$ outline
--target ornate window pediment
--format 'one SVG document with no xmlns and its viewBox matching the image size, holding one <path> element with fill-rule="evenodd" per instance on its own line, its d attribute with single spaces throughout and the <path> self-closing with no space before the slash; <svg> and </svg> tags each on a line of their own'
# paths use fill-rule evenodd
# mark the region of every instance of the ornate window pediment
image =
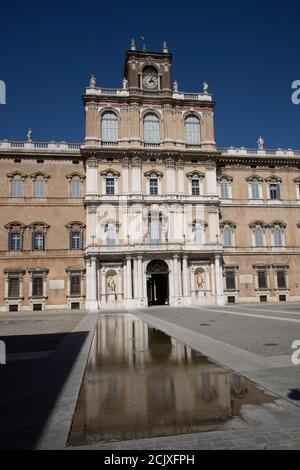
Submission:
<svg viewBox="0 0 300 470">
<path fill-rule="evenodd" d="M 249 227 L 254 230 L 254 229 L 259 228 L 261 228 L 266 229 L 268 226 L 269 225 L 264 222 L 259 220 L 256 220 L 249 224 Z"/>
<path fill-rule="evenodd" d="M 86 226 L 85 224 L 79 221 L 74 221 L 65 225 L 66 228 L 70 231 L 79 231 L 83 230 Z"/>
<path fill-rule="evenodd" d="M 25 226 L 23 223 L 15 221 L 16 222 L 12 222 L 6 225 L 5 228 L 10 231 L 15 231 L 24 232 L 26 228 L 26 224 Z"/>
<path fill-rule="evenodd" d="M 15 179 L 19 179 L 23 181 L 29 176 L 21 172 L 17 171 L 14 172 L 13 172 L 7 175 L 7 177 L 11 180 Z"/>
<path fill-rule="evenodd" d="M 200 180 L 206 177 L 205 176 L 203 173 L 202 173 L 196 170 L 191 172 L 190 172 L 185 175 L 190 179 L 200 179 Z"/>
<path fill-rule="evenodd" d="M 234 230 L 238 227 L 237 226 L 234 222 L 230 221 L 222 221 L 220 225 L 221 229 L 225 229 L 227 228 L 233 230 Z"/>
<path fill-rule="evenodd" d="M 162 178 L 164 176 L 163 173 L 157 170 L 151 170 L 147 172 L 143 175 L 147 178 Z"/>
<path fill-rule="evenodd" d="M 77 172 L 73 172 L 73 173 L 66 175 L 66 177 L 69 182 L 74 179 L 79 179 L 82 183 L 85 180 L 86 176 L 81 174 Z"/>
<path fill-rule="evenodd" d="M 222 175 L 217 178 L 217 181 L 220 183 L 224 181 L 229 182 L 227 183 L 232 183 L 233 181 L 233 177 L 229 176 L 231 175 Z"/>
<path fill-rule="evenodd" d="M 257 175 L 252 175 L 248 177 L 247 176 L 246 181 L 250 183 L 255 182 L 261 183 L 265 180 L 263 178 Z"/>
<path fill-rule="evenodd" d="M 50 226 L 47 224 L 43 222 L 34 222 L 27 227 L 33 231 L 35 231 L 46 232 L 49 228 Z"/>
<path fill-rule="evenodd" d="M 119 178 L 121 176 L 120 172 L 119 172 L 115 170 L 110 168 L 110 169 L 105 170 L 100 173 L 101 176 L 104 177 L 112 177 Z"/>
<path fill-rule="evenodd" d="M 42 172 L 37 172 L 35 173 L 30 175 L 30 179 L 31 177 L 32 181 L 34 181 L 39 178 L 43 179 L 47 182 L 51 177 L 51 176 L 46 174 Z"/>
<path fill-rule="evenodd" d="M 269 224 L 269 228 L 274 229 L 282 229 L 280 230 L 286 229 L 287 225 L 285 222 L 281 221 L 274 221 Z"/>
<path fill-rule="evenodd" d="M 280 183 L 282 182 L 282 178 L 278 176 L 272 175 L 274 176 L 271 176 L 265 179 L 266 182 L 270 184 L 273 183 Z"/>
</svg>

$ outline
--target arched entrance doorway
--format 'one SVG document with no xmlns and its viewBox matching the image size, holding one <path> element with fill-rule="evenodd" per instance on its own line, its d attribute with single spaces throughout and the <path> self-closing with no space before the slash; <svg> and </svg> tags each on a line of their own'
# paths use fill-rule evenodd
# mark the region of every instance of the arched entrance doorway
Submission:
<svg viewBox="0 0 300 470">
<path fill-rule="evenodd" d="M 150 262 L 147 268 L 147 286 L 148 304 L 149 306 L 158 305 L 169 305 L 169 270 L 168 266 L 164 261 L 160 260 L 154 260 Z"/>
</svg>

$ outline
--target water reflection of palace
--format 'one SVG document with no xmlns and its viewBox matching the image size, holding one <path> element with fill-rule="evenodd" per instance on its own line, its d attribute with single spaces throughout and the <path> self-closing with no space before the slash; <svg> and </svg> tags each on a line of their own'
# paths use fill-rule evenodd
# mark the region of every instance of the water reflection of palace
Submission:
<svg viewBox="0 0 300 470">
<path fill-rule="evenodd" d="M 137 318 L 130 315 L 105 315 L 100 317 L 92 347 L 85 378 L 79 401 L 79 411 L 75 428 L 86 429 L 86 440 L 119 439 L 175 434 L 195 431 L 203 425 L 220 421 L 232 416 L 232 392 L 241 395 L 247 390 L 243 379 L 236 375 L 232 381 L 232 374 L 216 364 L 210 362 L 202 355 L 159 331 L 149 327 Z"/>
</svg>

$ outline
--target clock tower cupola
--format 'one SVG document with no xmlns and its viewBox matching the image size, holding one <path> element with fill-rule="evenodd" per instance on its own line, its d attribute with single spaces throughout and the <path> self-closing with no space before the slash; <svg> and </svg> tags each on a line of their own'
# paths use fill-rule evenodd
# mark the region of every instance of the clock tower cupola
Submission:
<svg viewBox="0 0 300 470">
<path fill-rule="evenodd" d="M 168 95 L 172 94 L 171 83 L 171 75 L 172 55 L 170 54 L 166 43 L 163 44 L 163 52 L 148 52 L 144 46 L 141 52 L 137 50 L 135 41 L 132 40 L 130 50 L 126 51 L 124 76 L 128 83 L 129 92 L 134 93 L 148 93 L 153 92 Z"/>
</svg>

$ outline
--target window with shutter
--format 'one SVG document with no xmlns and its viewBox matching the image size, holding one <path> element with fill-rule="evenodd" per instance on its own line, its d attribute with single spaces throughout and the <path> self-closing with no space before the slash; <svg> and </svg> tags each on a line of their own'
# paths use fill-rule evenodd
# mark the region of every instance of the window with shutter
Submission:
<svg viewBox="0 0 300 470">
<path fill-rule="evenodd" d="M 33 297 L 42 297 L 43 295 L 43 277 L 39 275 L 34 275 L 32 279 L 32 293 Z"/>
<path fill-rule="evenodd" d="M 116 114 L 112 112 L 105 112 L 102 117 L 101 126 L 102 124 L 102 133 L 101 131 L 102 142 L 108 142 L 114 143 L 118 141 L 118 118 Z"/>
<path fill-rule="evenodd" d="M 35 197 L 38 198 L 44 198 L 45 196 L 45 181 L 43 180 L 36 180 L 34 184 L 35 184 Z"/>
<path fill-rule="evenodd" d="M 70 278 L 70 292 L 71 296 L 77 296 L 81 295 L 81 278 L 79 274 L 72 274 Z"/>
<path fill-rule="evenodd" d="M 11 183 L 11 196 L 15 198 L 17 198 L 22 197 L 23 187 L 23 181 L 21 180 L 12 180 Z"/>
<path fill-rule="evenodd" d="M 229 188 L 228 181 L 223 180 L 220 184 L 220 190 L 221 198 L 224 199 L 228 199 L 229 197 Z"/>
<path fill-rule="evenodd" d="M 230 228 L 225 228 L 223 233 L 224 241 L 224 246 L 231 246 L 233 245 L 233 241 L 232 232 Z"/>
<path fill-rule="evenodd" d="M 251 189 L 252 199 L 253 199 L 255 200 L 260 199 L 259 184 L 257 181 L 252 181 L 251 185 Z"/>
<path fill-rule="evenodd" d="M 277 272 L 277 285 L 278 289 L 286 289 L 287 285 L 286 280 L 286 272 L 284 270 L 280 270 L 278 271 Z"/>
<path fill-rule="evenodd" d="M 259 289 L 267 289 L 267 272 L 264 270 L 260 270 L 262 271 L 258 271 L 258 285 Z"/>
<path fill-rule="evenodd" d="M 147 114 L 144 119 L 144 141 L 145 143 L 154 144 L 159 144 L 160 142 L 160 127 L 159 118 L 154 114 Z"/>
<path fill-rule="evenodd" d="M 226 283 L 226 289 L 229 290 L 234 290 L 236 289 L 235 272 L 234 270 L 227 269 L 225 273 Z"/>
<path fill-rule="evenodd" d="M 264 242 L 263 229 L 259 227 L 258 226 L 255 230 L 255 245 L 256 247 L 260 247 L 264 246 Z"/>
<path fill-rule="evenodd" d="M 194 116 L 188 116 L 185 120 L 185 140 L 187 145 L 196 145 L 194 146 L 200 145 L 200 123 L 198 118 Z"/>
<path fill-rule="evenodd" d="M 72 180 L 70 184 L 70 194 L 71 198 L 77 198 L 81 197 L 81 184 L 80 180 Z"/>
<path fill-rule="evenodd" d="M 274 245 L 275 247 L 279 247 L 283 246 L 283 237 L 282 232 L 279 228 L 275 228 L 273 231 L 273 239 Z"/>
<path fill-rule="evenodd" d="M 8 297 L 11 298 L 15 298 L 19 297 L 20 293 L 20 282 L 19 277 L 9 277 L 8 282 Z"/>
</svg>

